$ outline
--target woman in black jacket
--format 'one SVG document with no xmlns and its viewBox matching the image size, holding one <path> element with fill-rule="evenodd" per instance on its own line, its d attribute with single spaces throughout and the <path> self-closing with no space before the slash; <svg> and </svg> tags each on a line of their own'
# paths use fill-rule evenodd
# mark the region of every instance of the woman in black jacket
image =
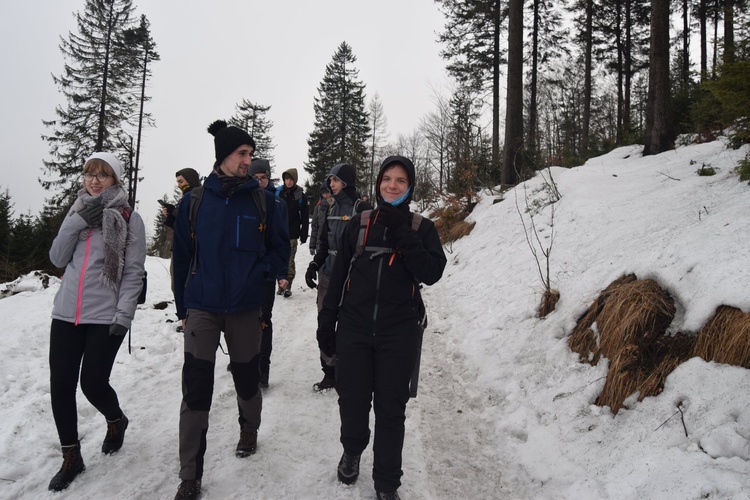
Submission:
<svg viewBox="0 0 750 500">
<path fill-rule="evenodd" d="M 400 484 L 406 403 L 409 398 L 409 382 L 418 356 L 421 339 L 422 301 L 419 293 L 420 283 L 432 285 L 441 278 L 447 260 L 432 220 L 417 217 L 418 225 L 413 223 L 414 214 L 408 210 L 416 179 L 413 163 L 403 156 L 390 156 L 382 164 L 376 181 L 378 209 L 354 216 L 343 233 L 331 275 L 329 287 L 318 321 L 318 340 L 321 350 L 336 357 L 336 386 L 339 397 L 343 454 L 338 466 L 338 479 L 345 484 L 353 484 L 359 474 L 359 460 L 370 439 L 369 412 L 374 399 L 375 421 L 373 480 L 379 498 L 399 498 L 397 491 Z"/>
</svg>

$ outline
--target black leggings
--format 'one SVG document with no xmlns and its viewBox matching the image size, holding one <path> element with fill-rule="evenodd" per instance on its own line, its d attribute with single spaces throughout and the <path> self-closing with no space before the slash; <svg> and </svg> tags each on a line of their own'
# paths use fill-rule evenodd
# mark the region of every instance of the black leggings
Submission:
<svg viewBox="0 0 750 500">
<path fill-rule="evenodd" d="M 109 335 L 109 325 L 89 324 L 75 324 L 59 320 L 53 319 L 50 331 L 50 385 L 52 409 L 61 445 L 65 446 L 75 444 L 78 440 L 76 394 L 80 369 L 80 380 L 82 392 L 90 403 L 109 420 L 119 419 L 122 415 L 117 395 L 108 382 L 118 350 L 124 339 L 124 335 Z"/>
</svg>

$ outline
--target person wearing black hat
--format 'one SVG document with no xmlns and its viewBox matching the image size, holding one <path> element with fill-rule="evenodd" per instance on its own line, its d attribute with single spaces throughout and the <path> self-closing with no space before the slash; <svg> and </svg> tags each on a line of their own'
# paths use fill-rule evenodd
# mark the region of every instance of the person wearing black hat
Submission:
<svg viewBox="0 0 750 500">
<path fill-rule="evenodd" d="M 261 310 L 261 322 L 262 334 L 260 351 L 261 355 L 259 365 L 260 374 L 259 383 L 262 388 L 268 388 L 269 381 L 273 336 L 272 312 L 275 300 L 275 290 L 277 281 L 280 287 L 287 288 L 287 266 L 277 276 L 269 275 L 266 279 L 263 294 L 263 302 Z M 258 181 L 260 188 L 275 194 L 275 188 L 270 180 L 271 176 L 270 162 L 265 159 L 253 158 L 250 165 L 249 175 Z M 286 204 L 274 195 L 276 204 L 284 215 L 279 218 L 287 224 Z"/>
<path fill-rule="evenodd" d="M 336 388 L 339 398 L 343 454 L 338 464 L 337 475 L 340 482 L 351 485 L 358 479 L 360 457 L 370 441 L 370 409 L 374 407 L 375 417 L 373 479 L 378 499 L 398 499 L 402 473 L 402 453 L 405 430 L 405 408 L 410 396 L 409 383 L 418 356 L 422 327 L 423 306 L 419 290 L 421 283 L 432 285 L 441 278 L 447 261 L 435 226 L 428 218 L 420 218 L 416 227 L 409 206 L 414 190 L 416 176 L 412 161 L 402 156 L 390 156 L 382 163 L 376 182 L 377 209 L 368 213 L 364 241 L 360 241 L 362 214 L 357 214 L 344 229 L 331 274 L 328 291 L 318 317 L 318 339 L 321 351 L 336 359 Z"/>
<path fill-rule="evenodd" d="M 200 495 L 210 408 L 213 391 L 216 353 L 223 331 L 236 392 L 239 414 L 240 438 L 235 451 L 236 457 L 245 457 L 255 453 L 261 420 L 262 394 L 259 388 L 259 373 L 261 333 L 260 315 L 266 276 L 276 276 L 288 262 L 290 249 L 288 232 L 273 194 L 260 188 L 258 181 L 248 175 L 255 143 L 247 132 L 218 119 L 207 130 L 214 136 L 215 158 L 214 169 L 204 182 L 197 207 L 190 208 L 192 194 L 181 199 L 174 228 L 173 259 L 177 316 L 184 321 L 184 362 L 182 370 L 183 399 L 180 410 L 179 431 L 180 485 L 175 499 L 192 499 Z"/>
<path fill-rule="evenodd" d="M 327 292 L 330 274 L 334 264 L 341 236 L 347 223 L 356 213 L 372 208 L 369 204 L 362 202 L 355 186 L 356 178 L 355 167 L 349 164 L 338 164 L 332 167 L 325 180 L 333 201 L 327 212 L 325 223 L 322 228 L 319 239 L 318 249 L 305 274 L 306 283 L 311 288 L 317 288 L 317 305 L 319 312 L 322 307 L 324 298 Z M 313 385 L 314 390 L 321 391 L 335 388 L 336 382 L 335 358 L 320 350 L 320 357 L 323 379 Z"/>
</svg>

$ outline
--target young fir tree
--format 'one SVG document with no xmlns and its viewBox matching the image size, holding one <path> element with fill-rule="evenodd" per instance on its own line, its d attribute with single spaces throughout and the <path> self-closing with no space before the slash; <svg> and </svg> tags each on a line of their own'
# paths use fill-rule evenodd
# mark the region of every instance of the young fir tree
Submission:
<svg viewBox="0 0 750 500">
<path fill-rule="evenodd" d="M 383 156 L 384 144 L 387 139 L 387 121 L 379 95 L 376 93 L 370 101 L 369 106 L 369 122 L 371 129 L 371 135 L 369 153 L 370 155 L 368 172 L 363 172 L 365 181 L 361 186 L 360 191 L 373 199 L 374 187 L 373 185 L 376 180 L 379 166 L 379 162 L 383 160 Z"/>
<path fill-rule="evenodd" d="M 256 144 L 256 148 L 254 153 L 254 157 L 266 159 L 273 163 L 275 146 L 272 139 L 271 130 L 273 126 L 273 122 L 267 118 L 267 114 L 271 107 L 254 103 L 244 98 L 241 103 L 236 105 L 236 113 L 229 119 L 229 124 L 236 126 L 245 130 L 252 136 Z"/>
<path fill-rule="evenodd" d="M 122 127 L 135 112 L 137 101 L 135 91 L 140 59 L 132 57 L 132 51 L 125 49 L 123 33 L 134 25 L 132 0 L 86 0 L 83 12 L 76 13 L 77 31 L 69 33 L 67 39 L 62 39 L 59 47 L 66 61 L 62 75 L 52 76 L 68 103 L 55 109 L 56 119 L 42 122 L 53 131 L 43 137 L 50 145 L 50 158 L 44 161 L 44 176 L 40 181 L 45 189 L 53 191 L 52 203 L 59 206 L 74 196 L 80 186 L 79 179 L 83 160 L 93 152 L 106 150 L 118 154 L 117 145 L 123 134 Z"/>
<path fill-rule="evenodd" d="M 0 280 L 4 281 L 8 281 L 15 278 L 15 276 L 7 276 L 5 271 L 9 266 L 9 256 L 13 221 L 12 222 L 13 213 L 12 208 L 13 208 L 8 187 L 0 196 Z"/>
<path fill-rule="evenodd" d="M 314 102 L 315 121 L 313 130 L 308 136 L 308 161 L 305 165 L 305 171 L 309 173 L 311 178 L 306 185 L 313 199 L 317 198 L 317 188 L 331 167 L 339 163 L 349 163 L 362 170 L 367 162 L 367 145 L 370 134 L 370 129 L 365 102 L 364 85 L 359 79 L 358 72 L 354 65 L 356 58 L 347 42 L 342 42 L 328 65 Z"/>
</svg>

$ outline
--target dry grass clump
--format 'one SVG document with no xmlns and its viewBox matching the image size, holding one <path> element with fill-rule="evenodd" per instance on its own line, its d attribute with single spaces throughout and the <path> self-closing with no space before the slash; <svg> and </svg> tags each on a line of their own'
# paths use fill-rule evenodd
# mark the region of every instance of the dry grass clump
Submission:
<svg viewBox="0 0 750 500">
<path fill-rule="evenodd" d="M 666 336 L 666 331 L 676 312 L 673 298 L 653 280 L 638 280 L 633 274 L 620 277 L 604 290 L 581 319 L 571 334 L 568 343 L 572 350 L 579 353 L 583 360 L 595 365 L 603 355 L 611 361 L 603 390 L 595 402 L 599 405 L 608 405 L 615 414 L 623 405 L 624 400 L 634 393 L 639 392 L 639 399 L 662 392 L 665 378 L 678 364 L 689 357 L 692 347 L 692 338 L 679 334 L 673 337 Z"/>
<path fill-rule="evenodd" d="M 464 220 L 470 213 L 458 200 L 452 200 L 452 202 L 447 204 L 443 207 L 436 209 L 430 216 L 435 218 L 434 223 L 443 244 L 451 243 L 471 233 L 476 224 L 475 222 L 469 223 Z"/>
<path fill-rule="evenodd" d="M 544 318 L 550 313 L 555 310 L 556 305 L 560 298 L 560 291 L 553 289 L 546 289 L 543 294 L 540 304 L 537 309 L 537 316 L 540 318 Z"/>
<path fill-rule="evenodd" d="M 703 327 L 698 334 L 692 353 L 693 356 L 698 356 L 707 361 L 712 361 L 750 368 L 750 313 L 743 313 L 740 309 L 723 305 L 718 307 L 713 317 Z"/>
</svg>

